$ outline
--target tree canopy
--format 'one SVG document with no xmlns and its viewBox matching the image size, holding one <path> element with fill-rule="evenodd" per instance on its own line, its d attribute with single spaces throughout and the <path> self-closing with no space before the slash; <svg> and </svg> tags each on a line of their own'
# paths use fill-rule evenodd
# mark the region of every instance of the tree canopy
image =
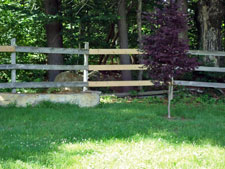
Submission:
<svg viewBox="0 0 225 169">
<path fill-rule="evenodd" d="M 11 38 L 17 38 L 17 45 L 24 46 L 48 46 L 47 38 L 48 34 L 46 27 L 49 23 L 56 22 L 60 23 L 62 27 L 58 33 L 62 36 L 62 47 L 83 48 L 85 42 L 89 42 L 91 48 L 121 48 L 119 37 L 120 28 L 118 24 L 121 17 L 118 12 L 118 4 L 121 0 L 114 1 L 110 0 L 55 0 L 59 5 L 57 13 L 51 14 L 46 12 L 46 5 L 47 0 L 20 0 L 16 1 L 10 0 L 2 0 L 0 4 L 0 45 L 9 45 Z M 224 50 L 225 42 L 225 28 L 224 24 L 225 8 L 224 2 L 219 0 L 209 0 L 207 4 L 202 0 L 176 0 L 175 3 L 183 5 L 181 10 L 186 10 L 188 17 L 188 30 L 184 35 L 188 37 L 190 49 L 219 50 Z M 144 21 L 142 16 L 137 19 L 138 5 L 140 1 L 132 0 L 123 0 L 127 11 L 123 14 L 126 15 L 126 19 L 127 31 L 128 48 L 140 48 L 138 37 L 141 31 L 142 34 L 148 35 L 155 31 L 154 28 L 149 28 L 149 23 Z M 23 80 L 47 80 L 47 72 L 40 72 L 36 75 L 36 71 L 18 71 L 18 79 Z M 24 54 L 17 58 L 19 63 L 47 63 L 48 58 L 44 55 Z M 119 56 L 104 56 L 94 57 L 90 56 L 90 64 L 96 64 L 119 63 Z M 158 4 L 159 0 L 142 0 L 142 12 L 154 13 L 155 8 L 164 6 Z M 63 57 L 64 64 L 83 64 L 83 58 L 78 56 L 70 56 L 68 55 Z M 210 57 L 207 61 L 199 59 L 205 64 L 211 64 L 217 66 L 225 66 L 224 60 L 220 60 L 216 57 Z M 216 76 L 209 74 L 194 73 L 191 78 L 210 78 L 215 80 L 224 81 L 223 77 Z M 3 82 L 9 80 L 10 73 L 7 71 L 0 71 L 0 81 Z M 0 63 L 8 63 L 9 61 L 5 54 L 0 53 Z M 133 56 L 132 58 L 127 58 L 133 63 L 140 63 L 139 59 Z M 137 73 L 132 73 L 130 78 L 134 79 L 138 76 Z M 217 39 L 219 43 L 211 43 L 211 45 L 205 45 Z M 143 74 L 144 79 L 154 78 L 147 75 Z M 139 30 L 138 26 L 140 19 L 143 21 Z M 207 18 L 211 18 L 214 17 L 205 22 Z M 177 29 L 174 24 L 173 29 Z M 169 29 L 168 26 L 163 29 Z"/>
</svg>

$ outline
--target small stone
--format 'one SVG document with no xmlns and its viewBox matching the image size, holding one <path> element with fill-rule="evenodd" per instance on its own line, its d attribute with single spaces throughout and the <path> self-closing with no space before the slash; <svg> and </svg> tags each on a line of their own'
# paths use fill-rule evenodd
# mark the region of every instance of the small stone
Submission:
<svg viewBox="0 0 225 169">
<path fill-rule="evenodd" d="M 83 81 L 83 79 L 82 75 L 80 75 L 77 73 L 72 72 L 68 71 L 64 71 L 66 72 L 63 72 L 57 75 L 54 81 L 55 82 L 70 82 L 79 81 Z M 65 88 L 60 88 L 60 92 L 64 93 L 65 92 L 75 93 L 79 93 L 83 90 L 82 89 L 81 87 L 63 87 Z"/>
</svg>

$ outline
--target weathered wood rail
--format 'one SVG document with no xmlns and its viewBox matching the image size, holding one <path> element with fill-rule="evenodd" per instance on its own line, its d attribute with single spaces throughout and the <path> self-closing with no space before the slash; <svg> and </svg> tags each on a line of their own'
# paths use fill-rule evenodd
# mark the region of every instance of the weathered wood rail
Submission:
<svg viewBox="0 0 225 169">
<path fill-rule="evenodd" d="M 33 53 L 45 53 L 64 54 L 85 54 L 92 55 L 111 54 L 119 55 L 124 54 L 134 54 L 132 55 L 139 54 L 143 54 L 143 52 L 137 49 L 82 49 L 64 48 L 60 48 L 42 47 L 32 47 L 14 46 L 0 46 L 0 52 L 8 52 L 12 53 L 14 52 Z M 189 50 L 189 52 L 188 53 L 192 55 L 209 56 L 220 56 L 225 57 L 225 52 L 223 51 L 212 51 L 194 50 Z"/>
<path fill-rule="evenodd" d="M 39 47 L 30 47 L 16 46 L 15 38 L 11 42 L 11 46 L 0 46 L 0 52 L 11 52 L 11 64 L 0 64 L 0 70 L 11 70 L 11 83 L 0 83 L 0 88 L 12 88 L 14 93 L 16 88 L 39 88 L 62 87 L 83 87 L 84 91 L 89 87 L 110 87 L 133 86 L 153 86 L 154 84 L 151 80 L 134 81 L 88 81 L 88 71 L 102 71 L 125 70 L 146 70 L 147 68 L 143 65 L 139 64 L 127 65 L 88 65 L 88 59 L 89 55 L 115 55 L 128 54 L 132 55 L 143 54 L 143 52 L 137 49 L 89 49 L 88 43 L 85 44 L 85 49 L 61 48 Z M 16 70 L 22 70 L 83 70 L 84 73 L 83 78 L 83 82 L 20 82 L 16 82 Z M 16 53 L 42 53 L 46 54 L 50 53 L 61 54 L 73 54 L 84 55 L 84 65 L 50 65 L 16 64 Z M 175 80 L 173 85 L 186 86 L 204 87 L 217 88 L 225 88 L 225 83 L 200 82 L 192 81 L 179 81 Z M 188 53 L 192 55 L 207 56 L 216 56 L 225 57 L 225 52 L 221 51 L 210 51 L 190 50 Z M 225 73 L 225 67 L 211 67 L 199 66 L 195 71 L 216 72 Z"/>
<path fill-rule="evenodd" d="M 68 87 L 81 87 L 88 86 L 88 83 L 86 82 L 82 82 L 78 81 L 76 82 L 24 82 L 8 83 L 0 83 L 0 88 L 12 88 L 10 89 L 19 88 L 51 88 Z"/>
<path fill-rule="evenodd" d="M 88 66 L 80 65 L 37 65 L 39 64 L 34 65 L 30 64 L 1 64 L 0 66 L 0 70 L 15 70 L 13 69 L 18 70 L 87 70 L 88 68 Z"/>
</svg>

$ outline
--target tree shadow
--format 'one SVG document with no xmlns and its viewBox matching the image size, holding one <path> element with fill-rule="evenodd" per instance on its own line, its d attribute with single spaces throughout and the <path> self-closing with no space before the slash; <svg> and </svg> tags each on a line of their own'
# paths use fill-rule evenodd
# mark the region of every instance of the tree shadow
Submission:
<svg viewBox="0 0 225 169">
<path fill-rule="evenodd" d="M 19 108 L 11 107 L 1 108 L 0 113 L 1 122 L 0 127 L 0 132 L 1 136 L 0 143 L 0 159 L 5 160 L 18 160 L 26 161 L 36 155 L 40 156 L 57 150 L 59 145 L 66 143 L 76 143 L 88 141 L 104 141 L 118 139 L 129 141 L 135 139 L 137 140 L 143 138 L 162 139 L 171 144 L 180 144 L 184 143 L 202 145 L 207 144 L 224 147 L 225 145 L 225 115 L 225 105 L 217 105 L 213 109 L 211 105 L 201 106 L 177 105 L 172 110 L 174 118 L 171 120 L 166 119 L 166 105 L 161 104 L 159 105 L 139 103 L 121 104 L 102 104 L 95 108 L 78 108 L 77 106 L 45 103 L 35 107 Z M 81 156 L 86 154 L 85 151 L 77 152 Z M 87 150 L 87 154 L 93 152 L 93 150 Z M 43 160 L 41 163 L 45 164 L 47 162 Z"/>
</svg>

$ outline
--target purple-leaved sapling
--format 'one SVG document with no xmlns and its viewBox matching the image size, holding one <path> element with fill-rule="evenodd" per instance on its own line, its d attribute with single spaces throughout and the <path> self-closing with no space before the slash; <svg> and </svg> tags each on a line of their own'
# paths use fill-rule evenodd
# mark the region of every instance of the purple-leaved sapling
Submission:
<svg viewBox="0 0 225 169">
<path fill-rule="evenodd" d="M 168 95 L 168 118 L 171 118 L 170 111 L 170 107 L 171 101 L 173 97 L 173 86 L 174 82 L 173 79 L 187 72 L 193 71 L 198 65 L 197 59 L 189 57 L 188 52 L 189 48 L 187 39 L 183 39 L 180 35 L 183 31 L 187 29 L 187 17 L 185 13 L 181 11 L 176 3 L 172 1 L 168 2 L 164 1 L 161 1 L 158 8 L 154 12 L 150 13 L 145 13 L 144 16 L 147 22 L 146 22 L 150 27 L 151 33 L 143 37 L 143 50 L 145 54 L 144 57 L 144 63 L 147 67 L 149 71 L 151 79 L 154 81 L 155 85 L 169 85 Z"/>
</svg>

